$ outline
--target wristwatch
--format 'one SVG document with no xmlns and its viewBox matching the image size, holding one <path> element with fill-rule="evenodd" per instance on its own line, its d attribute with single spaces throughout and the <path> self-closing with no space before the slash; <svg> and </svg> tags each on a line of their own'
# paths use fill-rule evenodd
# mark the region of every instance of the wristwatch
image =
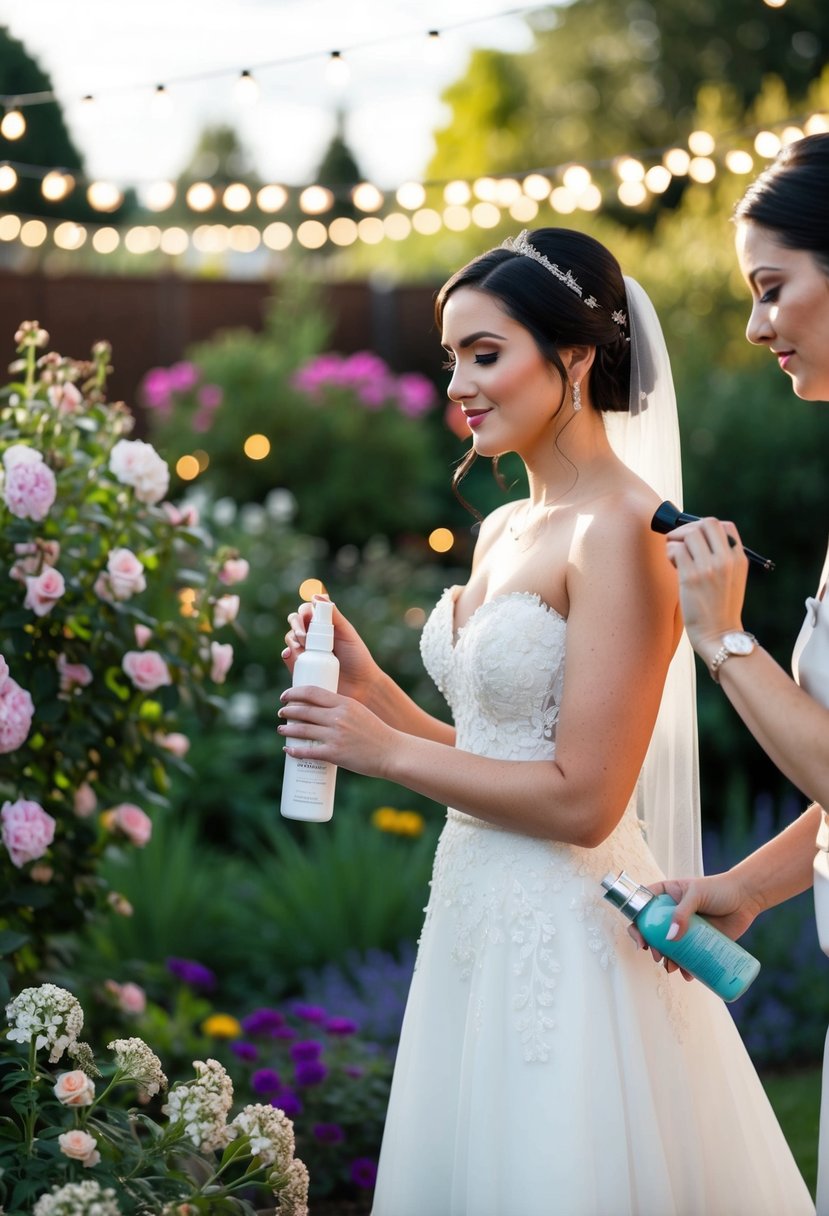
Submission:
<svg viewBox="0 0 829 1216">
<path fill-rule="evenodd" d="M 733 631 L 723 635 L 721 639 L 721 646 L 712 659 L 710 673 L 715 682 L 719 684 L 719 668 L 732 656 L 746 656 L 753 652 L 757 644 L 755 636 L 745 631 Z"/>
</svg>

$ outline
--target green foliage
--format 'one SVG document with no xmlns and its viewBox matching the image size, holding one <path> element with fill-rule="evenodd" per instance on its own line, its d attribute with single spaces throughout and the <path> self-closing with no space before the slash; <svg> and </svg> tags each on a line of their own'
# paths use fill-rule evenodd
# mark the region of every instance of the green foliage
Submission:
<svg viewBox="0 0 829 1216">
<path fill-rule="evenodd" d="M 377 532 L 394 535 L 426 527 L 432 519 L 448 475 L 439 458 L 435 431 L 420 415 L 432 406 L 433 389 L 422 377 L 394 375 L 378 356 L 365 352 L 344 360 L 333 354 L 320 356 L 329 323 L 307 284 L 288 283 L 280 289 L 261 334 L 233 330 L 190 351 L 195 369 L 198 383 L 185 392 L 158 392 L 165 369 L 154 369 L 145 380 L 144 396 L 153 435 L 174 460 L 197 449 L 207 467 L 200 481 L 213 495 L 239 497 L 242 486 L 246 501 L 260 501 L 276 486 L 291 492 L 297 504 L 297 519 L 302 530 L 334 544 L 362 543 Z M 244 444 L 250 435 L 264 435 L 270 447 L 262 459 L 245 455 Z M 206 389 L 221 390 L 222 404 L 206 411 L 202 398 Z M 177 368 L 172 368 L 169 383 L 174 386 Z"/>
<path fill-rule="evenodd" d="M 0 946 L 7 959 L 0 967 L 5 988 L 44 965 L 52 947 L 107 903 L 107 889 L 99 874 L 100 860 L 115 841 L 144 844 L 152 828 L 146 811 L 164 802 L 172 771 L 183 766 L 171 749 L 183 711 L 206 722 L 223 706 L 218 694 L 217 647 L 227 661 L 233 647 L 212 640 L 225 561 L 236 554 L 188 524 L 173 505 L 158 506 L 170 481 L 166 465 L 150 445 L 127 440 L 133 420 L 123 406 L 106 404 L 105 391 L 109 347 L 99 343 L 90 363 L 65 359 L 55 352 L 37 355 L 49 337 L 35 322 L 25 322 L 18 334 L 17 380 L 0 391 L 0 445 L 5 470 L 0 515 L 0 621 L 4 630 L 0 685 L 0 748 L 4 753 L 0 795 L 4 798 Z M 182 616 L 179 589 L 187 593 L 188 614 Z"/>
</svg>

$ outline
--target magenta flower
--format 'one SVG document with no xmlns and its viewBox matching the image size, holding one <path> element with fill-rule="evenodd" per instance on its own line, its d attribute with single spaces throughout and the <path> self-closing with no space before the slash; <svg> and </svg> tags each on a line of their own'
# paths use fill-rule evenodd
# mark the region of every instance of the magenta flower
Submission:
<svg viewBox="0 0 829 1216">
<path fill-rule="evenodd" d="M 174 392 L 184 393 L 189 391 L 195 387 L 199 380 L 200 374 L 196 366 L 192 362 L 182 361 L 172 365 L 167 372 L 169 388 Z"/>
<path fill-rule="evenodd" d="M 436 399 L 436 393 L 432 382 L 425 377 L 417 373 L 407 373 L 398 377 L 396 387 L 398 405 L 402 413 L 412 418 L 416 418 L 427 412 L 434 406 Z"/>
<path fill-rule="evenodd" d="M 19 800 L 13 803 L 5 802 L 0 813 L 2 824 L 2 841 L 7 849 L 13 865 L 19 868 L 28 862 L 43 857 L 54 838 L 56 822 L 36 801 Z"/>
<path fill-rule="evenodd" d="M 142 398 L 148 407 L 158 411 L 164 416 L 168 415 L 172 408 L 171 387 L 167 369 L 158 367 L 147 372 L 141 384 L 141 392 Z"/>
</svg>

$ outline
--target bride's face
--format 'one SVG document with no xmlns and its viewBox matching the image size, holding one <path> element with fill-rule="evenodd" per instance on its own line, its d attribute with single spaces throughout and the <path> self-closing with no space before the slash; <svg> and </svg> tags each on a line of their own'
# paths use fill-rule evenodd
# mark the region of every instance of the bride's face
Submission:
<svg viewBox="0 0 829 1216">
<path fill-rule="evenodd" d="M 456 290 L 444 305 L 442 343 L 448 354 L 452 375 L 448 390 L 449 397 L 460 404 L 471 433 L 475 450 L 480 456 L 494 456 L 513 450 L 522 455 L 529 454 L 539 441 L 547 443 L 560 411 L 566 409 L 569 418 L 570 405 L 563 406 L 566 393 L 559 373 L 541 354 L 530 332 L 505 313 L 495 298 L 482 291 L 465 287 Z"/>
<path fill-rule="evenodd" d="M 782 370 L 791 377 L 793 390 L 801 399 L 829 401 L 829 276 L 809 251 L 786 248 L 776 241 L 774 231 L 752 222 L 743 222 L 738 226 L 737 253 L 741 269 L 752 295 L 753 304 L 746 332 L 749 342 L 768 347 L 776 357 Z"/>
</svg>

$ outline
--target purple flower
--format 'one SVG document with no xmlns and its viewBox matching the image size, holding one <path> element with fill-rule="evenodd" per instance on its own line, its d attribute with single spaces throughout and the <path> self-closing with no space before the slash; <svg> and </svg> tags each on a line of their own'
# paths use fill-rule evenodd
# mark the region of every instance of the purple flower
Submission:
<svg viewBox="0 0 829 1216">
<path fill-rule="evenodd" d="M 242 1040 L 238 1040 L 230 1044 L 230 1049 L 240 1060 L 253 1062 L 258 1058 L 259 1051 L 255 1045 Z"/>
<path fill-rule="evenodd" d="M 364 1069 L 357 1065 L 344 1065 L 342 1070 L 344 1074 L 354 1079 L 360 1079 L 364 1074 Z"/>
<path fill-rule="evenodd" d="M 298 1032 L 292 1027 L 286 1025 L 275 1029 L 270 1032 L 270 1038 L 289 1040 L 295 1038 Z"/>
<path fill-rule="evenodd" d="M 361 1188 L 370 1189 L 375 1185 L 377 1173 L 377 1166 L 375 1161 L 370 1158 L 363 1157 L 353 1160 L 350 1167 L 350 1175 L 351 1181 Z"/>
<path fill-rule="evenodd" d="M 320 1060 L 297 1063 L 295 1071 L 295 1079 L 297 1086 L 308 1087 L 321 1083 L 328 1074 L 328 1069 Z"/>
<path fill-rule="evenodd" d="M 251 1085 L 254 1092 L 260 1095 L 272 1095 L 278 1092 L 281 1087 L 281 1081 L 279 1076 L 273 1069 L 263 1068 L 255 1071 L 251 1077 Z"/>
<path fill-rule="evenodd" d="M 302 1113 L 303 1109 L 303 1104 L 299 1097 L 290 1090 L 285 1090 L 271 1099 L 271 1106 L 277 1109 L 281 1109 L 288 1118 L 293 1118 Z"/>
<path fill-rule="evenodd" d="M 348 1036 L 357 1033 L 358 1029 L 357 1023 L 352 1019 L 344 1017 L 332 1017 L 325 1023 L 325 1029 L 329 1034 L 343 1036 Z"/>
<path fill-rule="evenodd" d="M 322 1007 L 301 1002 L 295 1002 L 292 1007 L 292 1012 L 299 1018 L 314 1023 L 321 1023 L 325 1021 L 328 1015 Z"/>
<path fill-rule="evenodd" d="M 332 1144 L 342 1142 L 345 1138 L 345 1133 L 343 1128 L 339 1124 L 333 1123 L 318 1123 L 313 1126 L 313 1134 L 319 1142 Z"/>
<path fill-rule="evenodd" d="M 313 1040 L 299 1041 L 290 1047 L 290 1054 L 295 1063 L 309 1062 L 317 1060 L 321 1056 L 323 1049 L 322 1044 Z"/>
<path fill-rule="evenodd" d="M 216 985 L 216 977 L 213 971 L 197 961 L 181 958 L 171 957 L 166 959 L 167 970 L 174 976 L 189 986 L 206 990 L 212 990 Z"/>
<path fill-rule="evenodd" d="M 269 1034 L 284 1025 L 284 1015 L 278 1010 L 267 1008 L 258 1008 L 243 1018 L 241 1023 L 244 1030 L 249 1034 Z"/>
</svg>

